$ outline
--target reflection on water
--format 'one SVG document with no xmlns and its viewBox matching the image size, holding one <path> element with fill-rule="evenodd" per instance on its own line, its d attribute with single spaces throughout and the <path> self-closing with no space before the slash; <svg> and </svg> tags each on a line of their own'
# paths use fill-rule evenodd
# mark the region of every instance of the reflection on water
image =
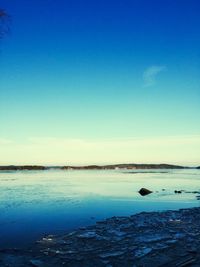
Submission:
<svg viewBox="0 0 200 267">
<path fill-rule="evenodd" d="M 147 211 L 173 209 L 199 206 L 199 202 L 194 195 L 189 193 L 175 194 L 174 190 L 200 191 L 200 170 L 190 169 L 192 170 L 150 170 L 122 171 L 118 170 L 82 171 L 32 171 L 0 172 L 0 247 L 15 247 L 27 245 L 46 234 L 51 233 L 57 234 L 68 231 L 78 227 L 95 223 L 95 221 L 112 216 L 128 215 L 143 211 Z M 145 197 L 139 196 L 138 191 L 141 187 L 145 187 L 155 192 Z"/>
</svg>

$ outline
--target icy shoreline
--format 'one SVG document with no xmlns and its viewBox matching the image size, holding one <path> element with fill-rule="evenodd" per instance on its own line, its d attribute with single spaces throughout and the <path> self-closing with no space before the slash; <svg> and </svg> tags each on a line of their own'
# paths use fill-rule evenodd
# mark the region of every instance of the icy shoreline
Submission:
<svg viewBox="0 0 200 267">
<path fill-rule="evenodd" d="M 144 212 L 128 217 L 114 217 L 98 222 L 92 226 L 81 228 L 73 232 L 60 236 L 55 236 L 51 235 L 43 238 L 30 250 L 24 251 L 11 250 L 7 251 L 1 251 L 1 266 L 11 266 L 15 267 L 22 266 L 34 266 L 47 267 L 51 266 L 90 267 L 99 267 L 104 266 L 108 267 L 135 266 L 145 266 L 149 267 L 154 266 L 177 266 L 181 267 L 188 266 L 200 266 L 200 208 L 192 208 L 190 209 L 183 209 L 176 211 L 171 210 L 162 212 Z"/>
</svg>

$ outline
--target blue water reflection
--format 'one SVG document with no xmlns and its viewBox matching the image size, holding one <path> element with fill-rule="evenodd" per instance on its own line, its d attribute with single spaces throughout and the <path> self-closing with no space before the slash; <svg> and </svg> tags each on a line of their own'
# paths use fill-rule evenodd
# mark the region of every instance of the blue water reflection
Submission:
<svg viewBox="0 0 200 267">
<path fill-rule="evenodd" d="M 30 171 L 0 172 L 0 247 L 16 247 L 25 246 L 47 234 L 52 233 L 57 234 L 72 230 L 78 227 L 92 224 L 96 221 L 112 216 L 129 215 L 139 212 L 182 208 L 198 206 L 200 201 L 196 200 L 195 194 L 189 193 L 175 194 L 174 190 L 200 191 L 200 171 L 194 169 L 187 170 L 142 170 L 128 171 L 124 170 L 78 171 L 60 171 L 56 170 L 46 171 Z M 138 194 L 138 190 L 142 187 L 146 187 L 153 191 L 153 194 L 143 197 Z"/>
</svg>

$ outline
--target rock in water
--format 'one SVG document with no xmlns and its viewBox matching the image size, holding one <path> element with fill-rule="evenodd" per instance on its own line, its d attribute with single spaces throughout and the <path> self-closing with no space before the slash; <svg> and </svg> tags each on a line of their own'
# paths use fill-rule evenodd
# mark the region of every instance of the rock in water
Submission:
<svg viewBox="0 0 200 267">
<path fill-rule="evenodd" d="M 175 190 L 174 193 L 177 194 L 181 194 L 182 192 L 182 190 Z"/>
<path fill-rule="evenodd" d="M 153 192 L 145 188 L 141 188 L 139 191 L 140 195 L 144 196 L 152 193 Z"/>
</svg>

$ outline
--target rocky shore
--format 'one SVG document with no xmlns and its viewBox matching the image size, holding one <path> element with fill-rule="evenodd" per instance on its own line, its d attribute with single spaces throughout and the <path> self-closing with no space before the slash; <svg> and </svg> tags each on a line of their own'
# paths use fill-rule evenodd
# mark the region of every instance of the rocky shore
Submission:
<svg viewBox="0 0 200 267">
<path fill-rule="evenodd" d="M 200 208 L 192 208 L 190 209 L 182 209 L 177 211 L 153 212 L 145 212 L 128 217 L 113 217 L 103 221 L 97 222 L 95 225 L 79 229 L 73 232 L 58 236 L 47 236 L 36 243 L 34 247 L 26 251 L 16 250 L 0 250 L 0 266 L 27 267 L 27 266 L 44 267 L 58 267 L 62 266 L 73 267 L 123 267 L 143 267 L 156 267 L 160 266 L 167 267 L 183 267 L 187 266 L 200 267 Z"/>
</svg>

